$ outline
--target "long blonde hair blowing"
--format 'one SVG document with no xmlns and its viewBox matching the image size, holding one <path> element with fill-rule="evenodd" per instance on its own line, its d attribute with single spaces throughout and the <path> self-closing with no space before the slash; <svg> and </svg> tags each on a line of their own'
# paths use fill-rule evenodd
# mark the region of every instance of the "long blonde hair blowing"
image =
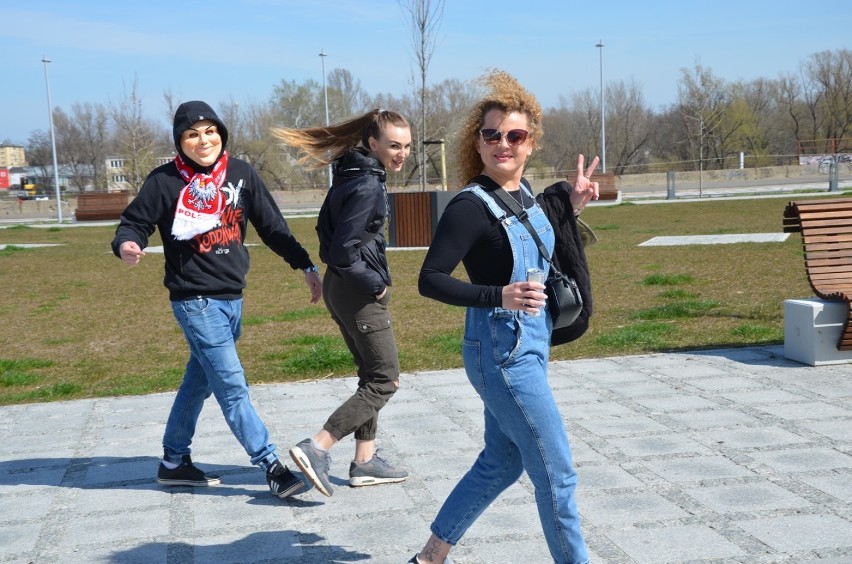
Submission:
<svg viewBox="0 0 852 564">
<path fill-rule="evenodd" d="M 477 149 L 479 142 L 479 131 L 483 127 L 485 115 L 494 108 L 506 113 L 518 112 L 525 114 L 528 120 L 529 137 L 533 150 L 538 149 L 538 141 L 542 135 L 542 111 L 539 103 L 534 95 L 522 87 L 514 77 L 501 70 L 490 70 L 487 74 L 479 78 L 477 82 L 484 85 L 487 90 L 486 96 L 472 108 L 459 133 L 460 137 L 458 163 L 460 178 L 465 183 L 482 173 L 483 167 L 482 159 Z"/>
<path fill-rule="evenodd" d="M 348 150 L 360 145 L 369 150 L 369 137 L 379 139 L 386 126 L 391 125 L 399 127 L 410 128 L 409 123 L 402 115 L 392 111 L 374 109 L 362 115 L 330 126 L 299 129 L 281 128 L 272 128 L 272 134 L 287 145 L 298 149 L 300 153 L 299 164 L 314 168 L 321 168 L 328 165 L 341 156 Z"/>
</svg>

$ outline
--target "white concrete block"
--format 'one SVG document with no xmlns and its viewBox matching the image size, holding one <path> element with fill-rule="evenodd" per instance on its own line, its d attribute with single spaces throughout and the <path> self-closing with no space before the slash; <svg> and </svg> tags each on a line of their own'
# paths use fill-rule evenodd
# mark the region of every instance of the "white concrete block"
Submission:
<svg viewBox="0 0 852 564">
<path fill-rule="evenodd" d="M 852 351 L 838 351 L 837 347 L 849 307 L 843 302 L 826 301 L 816 298 L 784 300 L 784 352 L 786 358 L 813 366 L 829 364 L 852 363 Z"/>
</svg>

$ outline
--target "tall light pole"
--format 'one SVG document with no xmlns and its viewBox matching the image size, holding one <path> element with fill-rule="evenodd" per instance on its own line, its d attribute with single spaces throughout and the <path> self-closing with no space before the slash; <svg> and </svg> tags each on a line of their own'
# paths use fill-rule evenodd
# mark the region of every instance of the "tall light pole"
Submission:
<svg viewBox="0 0 852 564">
<path fill-rule="evenodd" d="M 326 82 L 326 76 L 325 69 L 324 60 L 327 55 L 322 48 L 319 54 L 322 62 L 323 86 L 325 109 L 325 116 L 326 128 L 330 125 L 329 117 L 328 100 Z M 333 180 L 332 168 L 329 164 L 328 171 L 328 181 L 330 187 Z"/>
<path fill-rule="evenodd" d="M 48 65 L 51 61 L 47 59 L 44 55 L 42 60 L 44 67 L 47 96 L 48 109 L 51 138 L 55 190 L 57 209 L 57 219 L 60 224 L 62 221 L 62 210 L 58 174 L 58 168 L 56 150 L 54 127 L 52 117 L 52 107 L 49 82 L 48 77 Z"/>
<path fill-rule="evenodd" d="M 602 38 L 596 46 L 596 47 L 600 49 L 600 99 L 601 141 L 601 169 L 602 173 L 606 173 L 606 156 L 605 133 L 605 99 L 603 75 L 603 52 L 604 44 Z"/>
</svg>

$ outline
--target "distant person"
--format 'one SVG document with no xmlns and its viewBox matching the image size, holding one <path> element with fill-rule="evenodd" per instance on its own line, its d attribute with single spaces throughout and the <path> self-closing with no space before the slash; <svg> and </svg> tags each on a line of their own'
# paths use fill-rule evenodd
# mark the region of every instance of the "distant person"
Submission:
<svg viewBox="0 0 852 564">
<path fill-rule="evenodd" d="M 399 359 L 389 311 L 391 278 L 385 253 L 384 225 L 388 212 L 385 182 L 387 171 L 400 171 L 411 150 L 411 135 L 409 123 L 398 113 L 376 109 L 358 117 L 327 127 L 273 130 L 276 136 L 303 153 L 300 162 L 317 167 L 332 165 L 333 181 L 320 210 L 317 225 L 321 260 L 328 266 L 323 279 L 323 299 L 357 365 L 358 385 L 356 392 L 332 413 L 319 432 L 290 449 L 291 457 L 322 494 L 331 497 L 333 490 L 329 478 L 332 445 L 354 433 L 355 453 L 349 469 L 349 485 L 354 487 L 405 481 L 409 474 L 376 454 L 376 440 L 379 413 L 399 387 Z"/>
<path fill-rule="evenodd" d="M 172 309 L 189 347 L 190 357 L 167 422 L 163 440 L 164 455 L 157 474 L 158 483 L 171 486 L 218 486 L 220 477 L 206 474 L 192 463 L 190 447 L 204 400 L 214 395 L 233 434 L 246 451 L 252 463 L 264 470 L 271 493 L 282 499 L 303 489 L 305 484 L 281 462 L 275 445 L 270 442 L 268 431 L 250 401 L 248 385 L 235 345 L 241 334 L 242 294 L 250 260 L 244 241 L 249 220 L 264 243 L 292 267 L 303 271 L 312 304 L 321 298 L 321 282 L 317 267 L 290 231 L 275 202 L 259 175 L 247 162 L 230 156 L 226 150 L 228 130 L 210 106 L 198 100 L 181 104 L 174 115 L 173 134 L 177 155 L 174 160 L 153 170 L 122 215 L 111 248 L 128 266 L 138 264 L 156 227 L 160 230 L 165 258 L 165 278 Z"/>
<path fill-rule="evenodd" d="M 505 72 L 495 71 L 484 77 L 490 92 L 474 106 L 461 128 L 458 161 L 467 187 L 450 201 L 443 213 L 420 272 L 419 289 L 422 296 L 466 308 L 462 353 L 466 376 L 484 403 L 484 446 L 474 464 L 449 495 L 431 525 L 432 536 L 409 563 L 441 563 L 485 509 L 526 470 L 533 485 L 541 524 L 552 558 L 556 563 L 585 563 L 588 559 L 575 500 L 576 478 L 566 429 L 547 380 L 552 321 L 545 307 L 544 284 L 527 281 L 527 269 L 549 269 L 531 234 L 511 209 L 522 209 L 551 255 L 555 244 L 555 228 L 521 176 L 526 163 L 542 136 L 541 108 L 536 98 Z M 587 178 L 598 164 L 596 158 L 585 173 L 581 154 L 574 188 L 563 182 L 545 190 L 563 201 L 575 240 L 579 241 L 574 218 L 590 199 L 598 197 L 598 185 Z M 452 276 L 459 263 L 464 265 L 469 281 Z M 498 190 L 508 195 L 508 205 L 497 196 Z"/>
</svg>

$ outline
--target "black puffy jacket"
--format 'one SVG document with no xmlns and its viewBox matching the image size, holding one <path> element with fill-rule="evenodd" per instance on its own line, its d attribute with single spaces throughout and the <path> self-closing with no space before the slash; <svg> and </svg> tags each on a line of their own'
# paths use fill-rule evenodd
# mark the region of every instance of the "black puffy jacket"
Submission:
<svg viewBox="0 0 852 564">
<path fill-rule="evenodd" d="M 320 245 L 320 258 L 328 266 L 329 270 L 339 275 L 356 289 L 370 295 L 379 295 L 392 284 L 385 252 L 384 224 L 387 216 L 386 172 L 382 164 L 367 155 L 365 149 L 350 149 L 332 164 L 333 181 L 320 210 L 316 228 Z"/>
<path fill-rule="evenodd" d="M 575 340 L 587 331 L 592 313 L 592 293 L 591 280 L 582 239 L 577 224 L 569 196 L 572 186 L 568 183 L 563 181 L 547 187 L 536 199 L 543 209 L 555 231 L 556 243 L 554 250 L 554 263 L 563 273 L 575 279 L 583 299 L 583 308 L 578 318 L 572 325 L 553 331 L 550 343 L 555 346 Z"/>
</svg>

